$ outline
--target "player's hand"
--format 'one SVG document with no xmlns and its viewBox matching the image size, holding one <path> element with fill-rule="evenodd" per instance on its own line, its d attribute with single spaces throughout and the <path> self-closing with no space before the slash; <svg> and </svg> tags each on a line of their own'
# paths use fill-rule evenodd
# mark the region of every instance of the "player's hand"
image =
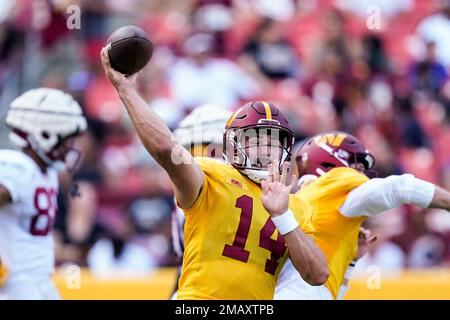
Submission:
<svg viewBox="0 0 450 320">
<path fill-rule="evenodd" d="M 289 168 L 289 162 L 284 162 L 281 175 L 280 176 L 278 161 L 274 160 L 268 167 L 268 181 L 261 181 L 262 197 L 262 201 L 265 208 L 269 213 L 271 217 L 275 217 L 284 213 L 287 211 L 289 203 L 289 197 L 290 191 L 293 187 L 296 181 L 296 175 L 292 176 L 291 183 L 287 184 Z"/>
<path fill-rule="evenodd" d="M 358 240 L 358 244 L 357 253 L 354 259 L 354 261 L 356 261 L 363 257 L 369 250 L 372 244 L 377 240 L 377 236 L 373 235 L 372 234 L 370 230 L 366 229 L 365 229 L 361 227 L 359 231 Z"/>
<path fill-rule="evenodd" d="M 126 76 L 112 68 L 109 58 L 108 53 L 108 49 L 105 47 L 103 47 L 100 54 L 103 68 L 107 77 L 116 89 L 129 88 L 135 88 L 136 84 L 136 80 L 138 73 L 128 76 Z"/>
</svg>

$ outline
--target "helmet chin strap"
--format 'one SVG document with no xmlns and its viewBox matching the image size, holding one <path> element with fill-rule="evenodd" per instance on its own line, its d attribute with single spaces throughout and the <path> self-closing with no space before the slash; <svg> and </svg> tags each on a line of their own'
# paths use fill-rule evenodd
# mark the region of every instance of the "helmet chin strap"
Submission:
<svg viewBox="0 0 450 320">
<path fill-rule="evenodd" d="M 241 169 L 243 170 L 239 170 L 242 174 L 246 176 L 251 180 L 259 184 L 264 180 L 267 180 L 268 176 L 268 171 L 266 170 L 261 170 L 245 169 Z"/>
<path fill-rule="evenodd" d="M 318 175 L 319 176 L 321 176 L 325 174 L 326 172 L 320 168 L 318 168 L 317 167 L 316 172 Z"/>
<path fill-rule="evenodd" d="M 65 170 L 66 166 L 64 162 L 58 160 L 54 161 L 49 158 L 41 149 L 37 147 L 37 144 L 32 135 L 27 140 L 31 147 L 36 153 L 39 157 L 47 166 L 51 167 L 57 171 L 60 172 Z"/>
<path fill-rule="evenodd" d="M 256 183 L 260 184 L 262 180 L 267 180 L 268 176 L 268 172 L 267 170 L 263 170 L 243 169 L 239 169 L 239 172 L 244 175 L 248 177 L 248 178 Z M 223 155 L 224 161 L 230 163 L 230 162 L 225 153 L 223 153 Z"/>
<path fill-rule="evenodd" d="M 245 169 L 239 170 L 242 174 L 246 176 L 251 180 L 258 184 L 260 184 L 263 180 L 267 180 L 268 176 L 268 171 L 266 170 L 260 170 L 247 168 Z M 247 155 L 245 155 L 245 159 L 246 165 L 247 167 L 251 167 L 250 159 L 249 159 Z M 269 159 L 268 156 L 265 160 Z"/>
</svg>

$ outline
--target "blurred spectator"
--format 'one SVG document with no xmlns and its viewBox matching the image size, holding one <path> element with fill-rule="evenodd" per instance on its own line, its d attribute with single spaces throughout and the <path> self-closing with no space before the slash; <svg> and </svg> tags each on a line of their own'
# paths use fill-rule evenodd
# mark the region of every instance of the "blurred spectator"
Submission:
<svg viewBox="0 0 450 320">
<path fill-rule="evenodd" d="M 416 148 L 423 147 L 427 144 L 427 138 L 423 128 L 414 116 L 413 112 L 412 97 L 408 97 L 401 99 L 400 98 L 396 100 L 396 106 L 397 116 L 394 121 L 396 125 L 397 131 L 397 137 L 398 143 L 406 147 Z"/>
<path fill-rule="evenodd" d="M 435 267 L 443 263 L 445 250 L 445 245 L 442 240 L 438 237 L 433 235 L 424 235 L 419 238 L 413 243 L 410 254 L 408 258 L 408 266 L 412 268 L 424 268 Z"/>
<path fill-rule="evenodd" d="M 196 31 L 209 33 L 214 36 L 216 43 L 216 50 L 219 55 L 225 54 L 226 38 L 225 32 L 232 28 L 234 15 L 232 3 L 232 0 L 198 0 L 192 13 L 193 19 L 193 25 Z"/>
<path fill-rule="evenodd" d="M 142 70 L 139 80 L 139 84 L 141 95 L 148 103 L 151 108 L 155 111 L 168 126 L 169 128 L 173 130 L 177 127 L 179 122 L 184 117 L 184 111 L 172 97 L 165 78 L 167 69 L 175 62 L 176 58 L 171 50 L 167 47 L 160 47 L 155 50 L 154 51 L 152 59 L 148 66 Z"/>
<path fill-rule="evenodd" d="M 392 1 L 388 0 L 333 0 L 334 4 L 341 10 L 347 10 L 358 15 L 362 17 L 367 17 L 369 13 L 373 13 L 370 10 L 368 13 L 368 9 L 372 6 L 376 6 L 376 8 L 380 10 L 380 14 L 383 18 L 386 17 L 391 18 L 396 16 L 402 13 L 412 10 L 414 6 L 415 0 Z"/>
<path fill-rule="evenodd" d="M 238 106 L 241 99 L 248 100 L 258 94 L 258 84 L 236 64 L 233 61 L 214 57 L 215 41 L 213 37 L 208 34 L 200 33 L 193 35 L 186 40 L 183 45 L 182 50 L 186 57 L 182 57 L 169 69 L 169 86 L 174 99 L 180 104 L 182 108 L 188 110 L 198 105 L 210 103 L 222 106 L 229 109 Z"/>
<path fill-rule="evenodd" d="M 401 210 L 396 209 L 379 215 L 371 217 L 364 223 L 364 227 L 370 229 L 372 234 L 376 235 L 378 239 L 370 249 L 369 253 L 358 261 L 355 268 L 355 273 L 363 274 L 367 274 L 370 266 L 374 266 L 379 267 L 382 275 L 395 273 L 401 271 L 406 265 L 406 257 L 405 253 L 399 245 L 392 241 L 392 238 L 404 231 L 405 226 Z"/>
<path fill-rule="evenodd" d="M 400 247 L 394 243 L 388 240 L 385 240 L 380 242 L 378 245 L 374 245 L 374 248 L 365 256 L 360 259 L 356 265 L 355 270 L 355 274 L 363 274 L 367 275 L 371 271 L 370 267 L 373 266 L 378 267 L 382 275 L 399 273 L 406 265 L 406 258 L 404 253 Z"/>
<path fill-rule="evenodd" d="M 114 275 L 133 276 L 141 274 L 145 275 L 154 268 L 165 265 L 169 263 L 171 254 L 170 251 L 169 232 L 167 227 L 164 234 L 164 225 L 168 225 L 171 213 L 171 199 L 153 198 L 155 199 L 140 199 L 133 201 L 129 209 L 126 227 L 121 233 L 108 237 L 103 237 L 95 243 L 89 252 L 87 257 L 88 265 L 95 275 L 102 276 Z"/>
<path fill-rule="evenodd" d="M 447 78 L 447 73 L 444 65 L 439 62 L 436 57 L 436 44 L 433 42 L 428 42 L 426 48 L 426 56 L 424 60 L 414 63 L 411 67 L 409 73 L 409 78 L 411 87 L 415 90 L 422 90 L 428 92 L 433 95 L 438 96 L 442 87 L 445 82 Z"/>
<path fill-rule="evenodd" d="M 281 24 L 269 19 L 262 20 L 260 25 L 251 39 L 244 49 L 243 55 L 240 60 L 240 65 L 257 78 L 261 78 L 266 77 L 272 80 L 276 80 L 290 78 L 298 77 L 300 64 L 292 47 L 285 38 L 283 28 Z"/>
<path fill-rule="evenodd" d="M 436 44 L 436 53 L 437 59 L 447 67 L 450 67 L 450 42 L 448 41 L 448 37 L 450 33 L 450 0 L 442 0 L 442 7 L 440 11 L 432 15 L 425 18 L 417 27 L 416 32 L 424 41 L 428 43 L 432 42 Z"/>
<path fill-rule="evenodd" d="M 233 22 L 232 19 L 232 0 L 198 0 L 196 6 L 195 11 L 193 12 L 195 24 L 196 29 L 206 32 L 222 32 L 230 28 L 231 28 Z"/>
<path fill-rule="evenodd" d="M 375 75 L 381 73 L 388 73 L 389 69 L 388 62 L 384 48 L 384 44 L 383 40 L 379 37 L 375 35 L 367 35 L 362 38 L 363 50 L 363 56 L 364 60 L 368 66 L 372 75 Z"/>
<path fill-rule="evenodd" d="M 9 19 L 9 18 L 14 7 L 14 0 L 5 0 L 0 3 L 0 23 L 2 23 Z"/>
<path fill-rule="evenodd" d="M 56 217 L 55 227 L 56 247 L 56 260 L 58 264 L 69 261 L 85 267 L 87 254 L 90 248 L 97 239 L 100 236 L 105 232 L 104 228 L 100 225 L 97 218 L 99 203 L 98 191 L 104 180 L 104 171 L 101 160 L 101 152 L 104 145 L 106 130 L 102 123 L 90 120 L 88 124 L 88 131 L 76 140 L 76 147 L 82 154 L 81 164 L 72 177 L 67 174 L 62 176 L 61 187 L 62 190 L 58 198 L 58 203 L 59 211 Z M 77 188 L 75 195 L 71 195 L 71 188 Z"/>
<path fill-rule="evenodd" d="M 102 71 L 98 70 L 94 77 L 90 80 L 85 93 L 85 109 L 86 115 L 94 119 L 104 122 L 118 123 L 121 120 L 123 115 L 122 104 L 115 91 L 108 83 Z"/>
<path fill-rule="evenodd" d="M 307 92 L 311 97 L 315 87 L 319 83 L 323 88 L 323 84 L 327 84 L 332 98 L 332 103 L 338 115 L 341 115 L 346 107 L 345 97 L 344 96 L 346 91 L 345 87 L 349 81 L 350 62 L 351 60 L 351 42 L 347 34 L 345 27 L 345 19 L 341 13 L 332 10 L 326 12 L 320 17 L 321 29 L 323 33 L 322 37 L 314 47 L 313 56 L 311 60 L 313 67 L 309 67 L 309 77 L 304 81 L 304 85 Z"/>
<path fill-rule="evenodd" d="M 295 14 L 296 8 L 296 0 L 279 0 L 275 2 L 268 0 L 250 0 L 251 4 L 258 15 L 275 20 L 282 21 L 288 20 L 290 18 Z"/>
</svg>

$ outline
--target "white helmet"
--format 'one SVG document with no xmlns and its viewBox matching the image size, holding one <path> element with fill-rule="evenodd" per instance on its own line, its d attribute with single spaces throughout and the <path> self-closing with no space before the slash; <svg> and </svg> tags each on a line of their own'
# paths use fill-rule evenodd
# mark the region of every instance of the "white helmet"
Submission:
<svg viewBox="0 0 450 320">
<path fill-rule="evenodd" d="M 44 88 L 38 88 L 27 91 L 15 99 L 11 104 L 6 119 L 6 123 L 12 130 L 9 136 L 12 143 L 21 148 L 31 147 L 44 162 L 48 165 L 61 165 L 64 160 L 65 154 L 58 154 L 57 149 L 66 138 L 78 135 L 87 129 L 87 122 L 78 103 L 74 100 L 72 96 L 56 89 Z"/>
<path fill-rule="evenodd" d="M 231 112 L 223 108 L 210 104 L 204 104 L 195 109 L 180 122 L 179 128 L 174 131 L 174 134 L 178 142 L 185 147 L 189 148 L 193 145 L 207 145 L 211 144 L 222 145 L 223 141 L 223 134 L 226 122 L 231 117 Z"/>
</svg>

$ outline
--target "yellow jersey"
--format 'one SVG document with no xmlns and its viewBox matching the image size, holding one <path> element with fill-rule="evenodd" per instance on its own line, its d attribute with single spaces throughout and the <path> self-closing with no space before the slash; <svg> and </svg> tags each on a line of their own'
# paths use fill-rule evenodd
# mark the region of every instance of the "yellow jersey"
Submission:
<svg viewBox="0 0 450 320">
<path fill-rule="evenodd" d="M 2 263 L 1 257 L 0 259 L 0 288 L 3 287 L 6 281 L 8 275 L 8 271 L 4 263 Z"/>
<path fill-rule="evenodd" d="M 313 182 L 301 188 L 296 194 L 300 198 L 312 205 L 314 209 L 312 220 L 313 226 L 316 232 L 315 241 L 325 255 L 327 259 L 329 270 L 329 277 L 325 285 L 336 299 L 346 271 L 350 262 L 354 259 L 357 249 L 359 228 L 366 217 L 347 217 L 342 215 L 339 210 L 344 203 L 349 193 L 354 189 L 369 180 L 366 176 L 351 168 L 343 167 L 333 169 L 323 175 Z"/>
<path fill-rule="evenodd" d="M 277 277 L 288 255 L 283 236 L 279 234 L 268 213 L 263 206 L 260 187 L 230 165 L 210 158 L 194 158 L 204 173 L 204 185 L 198 198 L 190 209 L 184 210 L 186 218 L 184 230 L 185 250 L 183 258 L 182 271 L 179 281 L 178 299 L 236 299 L 240 300 L 261 299 L 273 299 Z M 314 231 L 311 222 L 312 208 L 301 199 L 291 196 L 289 206 L 296 216 L 300 226 L 307 235 L 314 236 Z"/>
</svg>

